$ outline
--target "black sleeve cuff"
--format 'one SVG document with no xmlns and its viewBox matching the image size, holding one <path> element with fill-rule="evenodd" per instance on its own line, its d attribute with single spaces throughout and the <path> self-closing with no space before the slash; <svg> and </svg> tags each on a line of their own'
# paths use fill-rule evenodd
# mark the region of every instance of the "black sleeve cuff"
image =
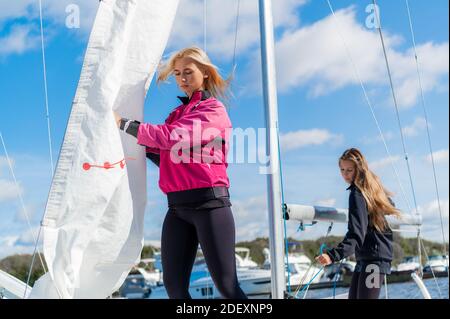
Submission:
<svg viewBox="0 0 450 319">
<path fill-rule="evenodd" d="M 333 249 L 328 249 L 330 250 L 325 250 L 325 252 L 330 258 L 333 263 L 335 263 L 335 262 L 340 260 L 339 256 L 337 256 L 337 254 L 335 250 Z"/>
<path fill-rule="evenodd" d="M 120 123 L 120 127 L 119 125 L 120 130 L 124 130 L 125 123 L 129 120 L 126 118 L 121 118 Z"/>
<path fill-rule="evenodd" d="M 126 133 L 127 133 L 137 138 L 140 122 L 135 120 L 131 122 L 130 123 L 126 131 Z M 120 122 L 120 129 L 124 131 L 125 125 L 129 120 L 126 118 L 122 118 Z"/>
<path fill-rule="evenodd" d="M 140 124 L 140 122 L 136 121 L 132 121 L 134 122 L 131 122 L 126 132 L 127 133 L 137 138 L 139 128 Z"/>
</svg>

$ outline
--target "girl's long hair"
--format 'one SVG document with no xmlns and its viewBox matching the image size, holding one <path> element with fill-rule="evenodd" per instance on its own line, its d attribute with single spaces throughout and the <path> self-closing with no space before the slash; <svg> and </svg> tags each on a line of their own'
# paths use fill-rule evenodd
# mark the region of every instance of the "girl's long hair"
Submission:
<svg viewBox="0 0 450 319">
<path fill-rule="evenodd" d="M 384 215 L 393 215 L 399 218 L 401 215 L 399 210 L 395 208 L 390 199 L 392 193 L 385 189 L 380 180 L 368 167 L 368 162 L 360 151 L 354 147 L 345 151 L 339 159 L 339 163 L 344 160 L 349 161 L 354 163 L 356 168 L 354 183 L 360 190 L 365 198 L 371 223 L 378 231 L 382 232 L 388 230 L 388 225 Z"/>
<path fill-rule="evenodd" d="M 215 98 L 227 98 L 227 89 L 231 80 L 231 79 L 224 80 L 219 72 L 217 67 L 211 62 L 207 54 L 201 49 L 197 47 L 190 47 L 181 50 L 173 54 L 166 63 L 160 66 L 159 71 L 158 82 L 166 81 L 170 75 L 172 75 L 177 60 L 187 57 L 193 60 L 197 65 L 208 77 L 204 79 L 204 86 Z"/>
</svg>

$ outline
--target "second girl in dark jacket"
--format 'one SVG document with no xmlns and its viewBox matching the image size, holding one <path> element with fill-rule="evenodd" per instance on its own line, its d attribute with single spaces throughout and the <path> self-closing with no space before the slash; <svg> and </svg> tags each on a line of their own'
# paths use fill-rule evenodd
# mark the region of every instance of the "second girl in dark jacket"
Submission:
<svg viewBox="0 0 450 319">
<path fill-rule="evenodd" d="M 357 261 L 349 293 L 349 299 L 378 299 L 381 285 L 385 275 L 390 273 L 391 263 L 393 256 L 393 236 L 384 215 L 391 215 L 400 216 L 399 212 L 394 206 L 389 197 L 390 193 L 383 187 L 378 177 L 369 170 L 367 161 L 359 150 L 353 148 L 345 151 L 339 160 L 339 166 L 344 180 L 350 184 L 349 207 L 349 215 L 348 230 L 341 243 L 316 258 L 322 265 L 326 265 L 337 262 L 354 254 Z"/>
</svg>

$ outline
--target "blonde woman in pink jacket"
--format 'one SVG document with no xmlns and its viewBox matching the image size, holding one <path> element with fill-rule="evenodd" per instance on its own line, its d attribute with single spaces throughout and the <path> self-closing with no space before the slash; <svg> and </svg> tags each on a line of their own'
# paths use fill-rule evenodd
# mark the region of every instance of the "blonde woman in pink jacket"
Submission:
<svg viewBox="0 0 450 319">
<path fill-rule="evenodd" d="M 160 169 L 159 188 L 167 195 L 169 208 L 163 224 L 161 246 L 164 284 L 170 298 L 183 299 L 190 299 L 189 288 L 190 277 L 199 243 L 202 249 L 211 276 L 217 288 L 224 298 L 241 299 L 247 298 L 239 286 L 236 272 L 235 249 L 235 227 L 228 189 L 230 185 L 226 170 L 228 165 L 226 158 L 229 134 L 232 126 L 225 107 L 217 98 L 224 97 L 228 84 L 221 76 L 204 51 L 194 46 L 175 53 L 160 70 L 158 81 L 165 81 L 171 74 L 175 77 L 178 87 L 187 95 L 180 98 L 182 104 L 173 110 L 162 125 L 143 123 L 123 118 L 116 114 L 116 120 L 120 129 L 137 138 L 137 143 L 146 147 L 147 155 Z"/>
</svg>

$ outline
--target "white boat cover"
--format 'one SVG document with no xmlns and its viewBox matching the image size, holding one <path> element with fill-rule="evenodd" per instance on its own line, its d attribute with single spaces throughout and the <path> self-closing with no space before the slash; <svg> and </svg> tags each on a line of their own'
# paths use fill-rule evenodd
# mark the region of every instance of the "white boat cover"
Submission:
<svg viewBox="0 0 450 319">
<path fill-rule="evenodd" d="M 9 299 L 22 299 L 25 295 L 28 296 L 31 290 L 31 288 L 25 284 L 25 283 L 0 269 L 0 299 L 6 298 Z"/>
<path fill-rule="evenodd" d="M 133 265 L 138 262 L 143 245 L 143 222 L 146 203 L 146 177 L 145 148 L 136 144 L 136 139 L 119 131 L 115 123 L 113 109 L 126 118 L 142 120 L 145 96 L 166 45 L 178 5 L 179 0 L 102 0 L 100 4 L 90 37 L 79 82 L 47 203 L 43 227 L 43 250 L 49 271 L 35 283 L 29 298 L 106 298 L 120 287 Z"/>
</svg>

